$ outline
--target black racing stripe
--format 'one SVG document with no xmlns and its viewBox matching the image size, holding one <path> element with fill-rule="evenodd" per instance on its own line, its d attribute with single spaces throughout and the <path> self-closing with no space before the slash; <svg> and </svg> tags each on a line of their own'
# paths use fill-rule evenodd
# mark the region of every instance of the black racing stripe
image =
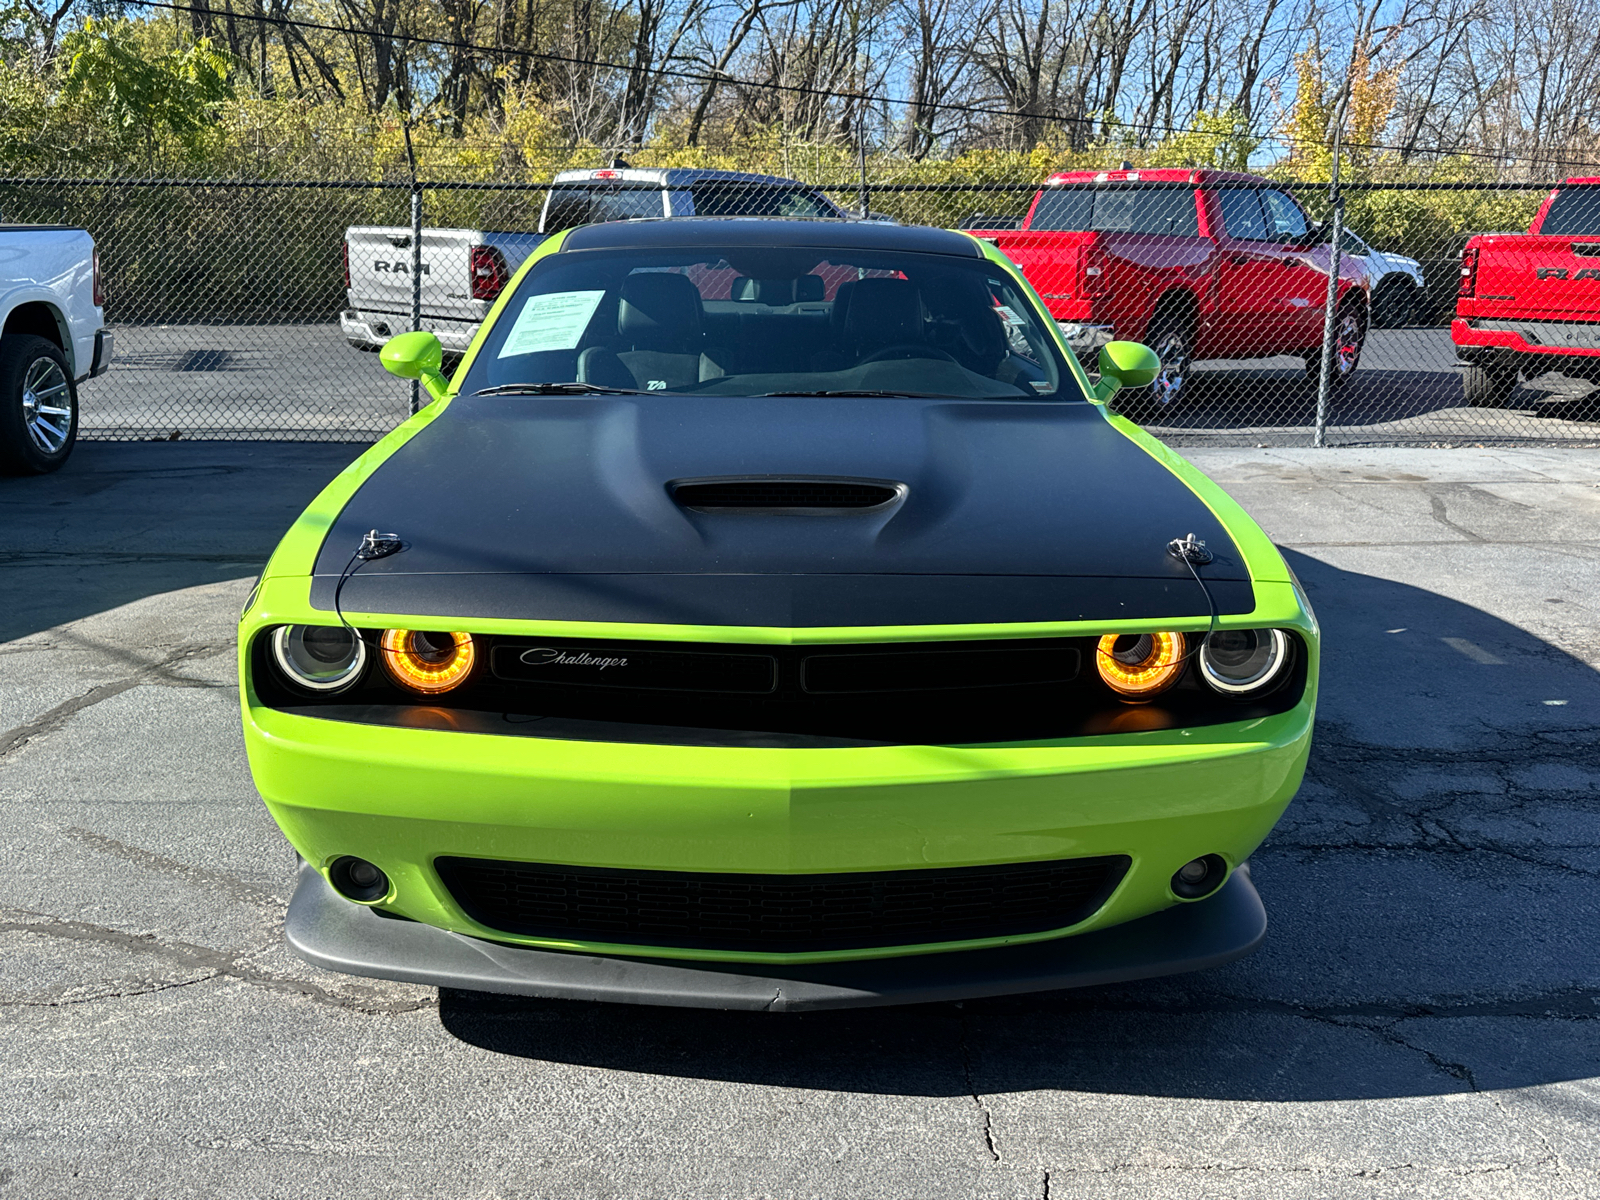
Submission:
<svg viewBox="0 0 1600 1200">
<path fill-rule="evenodd" d="M 402 446 L 362 484 L 333 524 L 316 563 L 313 604 L 331 609 L 333 583 L 368 529 L 393 532 L 408 546 L 400 555 L 365 563 L 344 589 L 341 603 L 355 611 L 510 618 L 803 627 L 1137 619 L 1206 614 L 1205 599 L 1186 567 L 1166 552 L 1167 542 L 1192 532 L 1216 554 L 1203 570 L 1223 613 L 1253 609 L 1248 569 L 1214 514 L 1177 478 L 1083 403 L 890 399 L 671 397 L 465 397 Z M 875 509 L 827 514 L 698 512 L 673 502 L 671 484 L 686 478 L 870 478 L 902 486 L 902 500 Z"/>
</svg>

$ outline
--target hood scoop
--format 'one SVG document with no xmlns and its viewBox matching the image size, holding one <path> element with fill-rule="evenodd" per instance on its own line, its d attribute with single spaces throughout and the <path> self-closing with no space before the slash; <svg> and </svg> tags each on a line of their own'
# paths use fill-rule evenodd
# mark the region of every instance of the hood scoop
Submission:
<svg viewBox="0 0 1600 1200">
<path fill-rule="evenodd" d="M 667 485 L 673 500 L 682 507 L 698 513 L 794 513 L 820 515 L 844 513 L 864 513 L 882 509 L 898 501 L 908 489 L 900 482 L 827 477 L 786 477 L 760 476 L 678 480 Z"/>
</svg>

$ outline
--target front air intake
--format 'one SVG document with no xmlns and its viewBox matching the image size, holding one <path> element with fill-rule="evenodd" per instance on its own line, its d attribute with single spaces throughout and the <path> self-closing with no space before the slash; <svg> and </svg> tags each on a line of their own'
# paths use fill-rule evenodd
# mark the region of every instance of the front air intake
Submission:
<svg viewBox="0 0 1600 1200">
<path fill-rule="evenodd" d="M 682 507 L 698 512 L 814 512 L 865 511 L 884 507 L 897 500 L 905 488 L 901 485 L 887 482 L 820 478 L 762 478 L 681 481 L 668 485 L 674 500 Z"/>
</svg>

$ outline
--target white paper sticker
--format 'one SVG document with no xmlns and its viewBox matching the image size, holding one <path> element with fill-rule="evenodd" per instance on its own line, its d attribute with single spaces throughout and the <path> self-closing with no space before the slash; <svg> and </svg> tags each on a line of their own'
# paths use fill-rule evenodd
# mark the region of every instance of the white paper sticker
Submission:
<svg viewBox="0 0 1600 1200">
<path fill-rule="evenodd" d="M 546 351 L 575 349 L 605 293 L 601 290 L 551 293 L 530 296 L 524 303 L 497 357 L 504 358 Z"/>
</svg>

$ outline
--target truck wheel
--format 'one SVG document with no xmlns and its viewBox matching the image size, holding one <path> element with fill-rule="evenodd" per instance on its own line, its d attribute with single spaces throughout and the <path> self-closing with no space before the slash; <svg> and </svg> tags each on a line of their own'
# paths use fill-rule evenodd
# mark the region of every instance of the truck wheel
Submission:
<svg viewBox="0 0 1600 1200">
<path fill-rule="evenodd" d="M 1367 331 L 1366 313 L 1361 307 L 1353 305 L 1342 310 L 1338 315 L 1334 328 L 1335 343 L 1330 384 L 1335 389 L 1343 387 L 1358 367 Z M 1321 347 L 1306 353 L 1304 361 L 1308 378 L 1314 386 L 1320 382 L 1321 362 Z"/>
<path fill-rule="evenodd" d="M 77 394 L 71 371 L 61 350 L 47 339 L 32 335 L 16 335 L 0 339 L 0 471 L 9 474 L 44 474 L 58 469 L 70 455 L 75 442 L 78 422 Z"/>
<path fill-rule="evenodd" d="M 1508 370 L 1504 367 L 1492 368 L 1475 364 L 1467 366 L 1463 373 L 1463 392 L 1466 403 L 1469 407 L 1503 408 L 1520 383 L 1519 372 L 1514 368 Z"/>
<path fill-rule="evenodd" d="M 1416 285 L 1402 279 L 1396 279 L 1380 287 L 1372 300 L 1372 325 L 1376 328 L 1394 328 L 1409 324 L 1413 318 L 1417 304 Z"/>
<path fill-rule="evenodd" d="M 1162 369 L 1148 388 L 1122 391 L 1112 398 L 1111 408 L 1136 423 L 1156 423 L 1172 412 L 1179 401 L 1186 396 L 1192 386 L 1193 338 L 1188 322 L 1180 315 L 1160 317 L 1152 323 L 1144 339 L 1161 361 Z"/>
</svg>

